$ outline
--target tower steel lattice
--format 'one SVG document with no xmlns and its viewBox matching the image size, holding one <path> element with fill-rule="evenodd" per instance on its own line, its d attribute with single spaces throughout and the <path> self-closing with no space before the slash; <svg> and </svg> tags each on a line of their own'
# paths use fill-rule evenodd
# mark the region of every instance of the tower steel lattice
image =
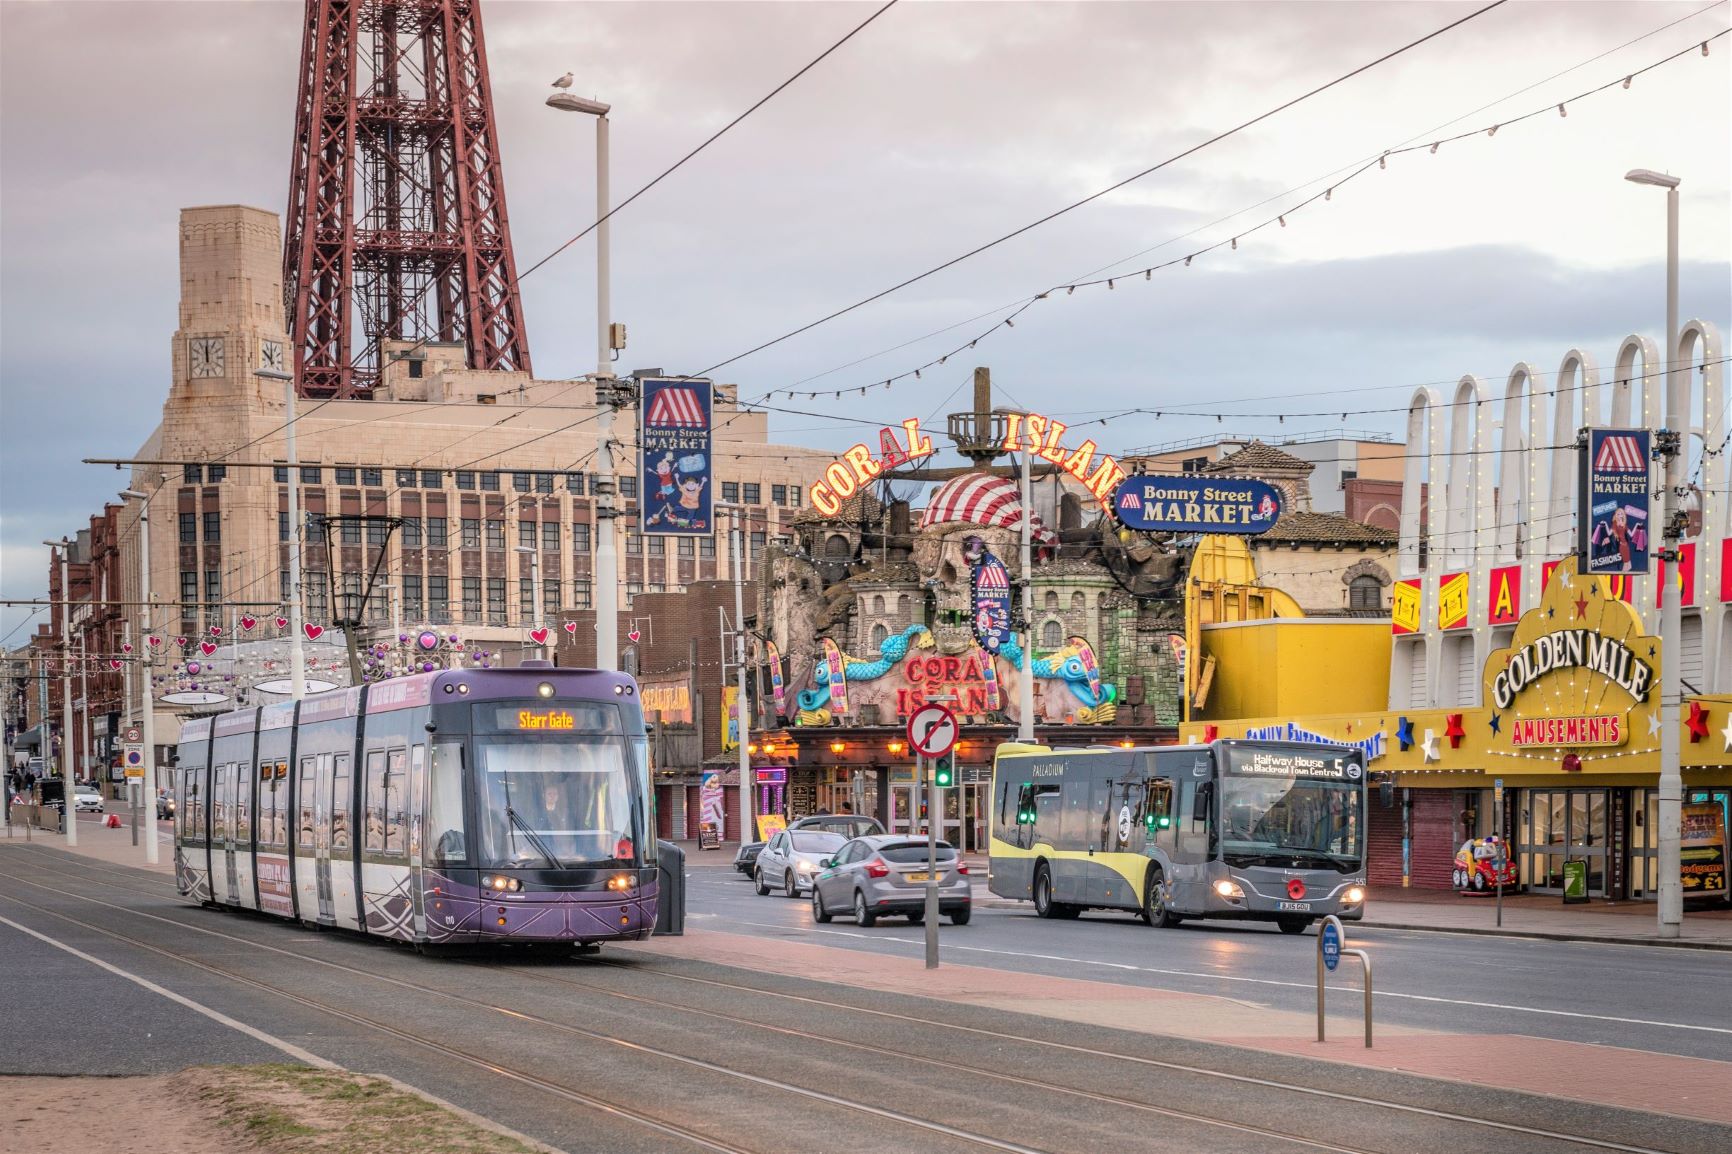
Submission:
<svg viewBox="0 0 1732 1154">
<path fill-rule="evenodd" d="M 531 370 L 512 248 L 478 0 L 307 0 L 284 258 L 284 294 L 299 391 L 305 397 L 366 397 L 379 377 L 382 340 L 463 342 L 471 368 Z"/>
</svg>

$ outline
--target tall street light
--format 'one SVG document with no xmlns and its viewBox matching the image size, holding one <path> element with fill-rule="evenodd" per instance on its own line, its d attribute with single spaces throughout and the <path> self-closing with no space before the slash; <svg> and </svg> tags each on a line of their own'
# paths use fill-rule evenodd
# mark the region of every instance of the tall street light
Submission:
<svg viewBox="0 0 1732 1154">
<path fill-rule="evenodd" d="M 61 761 L 64 793 L 62 811 L 66 842 L 68 848 L 77 846 L 75 781 L 72 760 L 73 737 L 71 683 L 71 666 L 69 561 L 70 541 L 63 539 L 58 541 L 48 540 L 42 542 L 57 553 L 60 570 L 62 689 Z"/>
<path fill-rule="evenodd" d="M 1660 938 L 1679 938 L 1682 930 L 1680 717 L 1682 700 L 1680 658 L 1681 630 L 1678 546 L 1683 533 L 1676 505 L 1685 467 L 1681 439 L 1686 429 L 1688 375 L 1678 371 L 1679 227 L 1678 178 L 1643 168 L 1628 171 L 1625 180 L 1667 190 L 1667 264 L 1665 340 L 1662 347 L 1662 369 L 1665 375 L 1665 428 L 1657 440 L 1664 471 L 1661 512 L 1663 546 L 1661 554 L 1672 566 L 1661 583 L 1661 632 L 1662 664 L 1660 686 L 1661 756 L 1658 807 L 1659 828 L 1658 843 L 1658 929 Z"/>
<path fill-rule="evenodd" d="M 150 678 L 151 647 L 149 643 L 151 632 L 150 612 L 152 599 L 151 589 L 148 509 L 151 496 L 129 488 L 120 492 L 122 499 L 141 501 L 139 524 L 140 576 L 140 594 L 142 625 L 140 632 L 140 723 L 144 757 L 142 789 L 143 828 L 146 862 L 153 865 L 159 861 L 156 827 L 156 788 L 154 729 L 154 704 Z M 179 804 L 186 804 L 185 799 L 180 799 Z"/>
<path fill-rule="evenodd" d="M 258 378 L 283 382 L 285 404 L 285 449 L 290 532 L 289 571 L 290 674 L 291 700 L 299 701 L 304 697 L 306 688 L 302 609 L 302 563 L 303 531 L 299 491 L 299 469 L 296 426 L 297 418 L 293 374 L 273 369 L 256 369 L 253 374 Z"/>
<path fill-rule="evenodd" d="M 532 577 L 531 596 L 531 609 L 525 628 L 532 631 L 541 624 L 542 594 L 538 549 L 520 545 L 515 548 L 515 552 L 522 555 L 527 555 Z M 537 642 L 537 656 L 542 659 L 546 659 L 546 647 Z"/>
<path fill-rule="evenodd" d="M 596 398 L 599 407 L 594 491 L 597 527 L 595 572 L 597 632 L 595 667 L 610 670 L 619 667 L 618 640 L 618 567 L 614 533 L 614 469 L 611 442 L 616 393 L 608 389 L 609 378 L 613 378 L 610 331 L 610 222 L 606 219 L 609 211 L 609 105 L 561 91 L 550 96 L 545 103 L 554 109 L 590 115 L 596 118 L 597 343 Z"/>
</svg>

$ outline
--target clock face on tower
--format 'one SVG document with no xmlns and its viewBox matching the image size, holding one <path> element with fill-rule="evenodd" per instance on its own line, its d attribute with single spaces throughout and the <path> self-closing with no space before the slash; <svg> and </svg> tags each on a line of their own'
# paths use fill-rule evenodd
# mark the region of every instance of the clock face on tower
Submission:
<svg viewBox="0 0 1732 1154">
<path fill-rule="evenodd" d="M 219 335 L 189 338 L 189 375 L 193 378 L 212 378 L 224 376 L 225 371 L 225 361 L 224 340 Z"/>
<path fill-rule="evenodd" d="M 284 370 L 285 363 L 284 348 L 282 342 L 269 340 L 261 341 L 260 352 L 260 367 L 267 370 L 280 372 Z"/>
</svg>

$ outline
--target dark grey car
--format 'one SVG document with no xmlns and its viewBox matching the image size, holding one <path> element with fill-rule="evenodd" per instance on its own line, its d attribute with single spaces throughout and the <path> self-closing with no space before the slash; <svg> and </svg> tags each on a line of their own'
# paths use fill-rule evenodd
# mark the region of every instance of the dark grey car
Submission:
<svg viewBox="0 0 1732 1154">
<path fill-rule="evenodd" d="M 905 835 L 874 835 L 854 839 L 843 846 L 813 879 L 812 911 L 815 922 L 828 923 L 834 915 L 852 913 L 860 926 L 872 926 L 879 916 L 907 916 L 911 922 L 923 921 L 929 868 L 927 841 Z M 971 916 L 971 885 L 966 866 L 947 842 L 938 842 L 939 912 L 958 925 L 967 924 Z"/>
</svg>

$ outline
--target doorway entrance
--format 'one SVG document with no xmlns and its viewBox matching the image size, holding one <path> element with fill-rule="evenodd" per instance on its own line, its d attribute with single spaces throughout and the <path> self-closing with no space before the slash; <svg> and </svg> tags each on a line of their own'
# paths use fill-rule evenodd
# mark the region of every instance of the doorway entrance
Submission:
<svg viewBox="0 0 1732 1154">
<path fill-rule="evenodd" d="M 1609 789 L 1538 789 L 1530 791 L 1519 831 L 1521 843 L 1523 879 L 1531 891 L 1563 892 L 1563 862 L 1570 858 L 1587 862 L 1587 892 L 1593 896 L 1608 896 Z"/>
</svg>

